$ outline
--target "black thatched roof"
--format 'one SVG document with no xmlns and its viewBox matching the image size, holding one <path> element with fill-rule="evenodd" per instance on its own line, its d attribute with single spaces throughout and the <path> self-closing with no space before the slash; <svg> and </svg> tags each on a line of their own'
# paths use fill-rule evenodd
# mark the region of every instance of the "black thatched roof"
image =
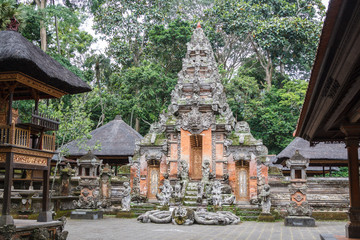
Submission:
<svg viewBox="0 0 360 240">
<path fill-rule="evenodd" d="M 336 160 L 347 160 L 347 151 L 345 147 L 345 144 L 341 143 L 320 143 L 314 146 L 310 147 L 310 142 L 303 139 L 297 136 L 285 149 L 278 154 L 274 164 L 281 164 L 285 160 L 289 159 L 294 155 L 296 150 L 299 150 L 300 154 L 306 158 L 313 159 Z"/>
<path fill-rule="evenodd" d="M 123 121 L 118 115 L 114 120 L 94 130 L 90 133 L 92 137 L 91 139 L 85 142 L 85 146 L 92 147 L 97 144 L 101 144 L 101 149 L 92 151 L 94 155 L 99 156 L 133 156 L 135 148 L 135 140 L 141 140 L 143 137 L 137 132 Z M 82 156 L 88 153 L 88 151 L 84 149 L 79 149 L 77 141 L 72 141 L 64 146 L 63 148 L 68 149 L 68 156 L 73 157 Z"/>
<path fill-rule="evenodd" d="M 0 72 L 17 71 L 21 72 L 47 84 L 71 94 L 86 92 L 91 90 L 90 86 L 74 74 L 65 68 L 58 62 L 46 54 L 41 49 L 30 42 L 19 33 L 14 31 L 0 31 Z"/>
</svg>

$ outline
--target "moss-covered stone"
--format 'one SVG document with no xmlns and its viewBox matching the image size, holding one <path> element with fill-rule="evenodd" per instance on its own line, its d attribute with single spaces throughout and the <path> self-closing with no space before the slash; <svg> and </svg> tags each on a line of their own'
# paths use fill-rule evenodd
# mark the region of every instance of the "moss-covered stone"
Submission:
<svg viewBox="0 0 360 240">
<path fill-rule="evenodd" d="M 163 144 L 165 139 L 166 139 L 166 137 L 164 133 L 160 134 L 158 134 L 156 135 L 156 139 L 154 145 L 161 145 Z"/>
<path fill-rule="evenodd" d="M 137 217 L 136 214 L 135 214 L 131 211 L 125 212 L 127 211 L 121 211 L 123 212 L 119 212 L 116 214 L 116 218 L 135 218 Z"/>
<path fill-rule="evenodd" d="M 258 221 L 263 222 L 274 222 L 275 220 L 274 216 L 273 216 L 270 214 L 261 213 L 258 217 Z"/>
<path fill-rule="evenodd" d="M 347 220 L 348 218 L 348 216 L 346 212 L 335 211 L 331 212 L 329 211 L 325 211 L 327 212 L 313 212 L 311 216 L 317 220 Z"/>
</svg>

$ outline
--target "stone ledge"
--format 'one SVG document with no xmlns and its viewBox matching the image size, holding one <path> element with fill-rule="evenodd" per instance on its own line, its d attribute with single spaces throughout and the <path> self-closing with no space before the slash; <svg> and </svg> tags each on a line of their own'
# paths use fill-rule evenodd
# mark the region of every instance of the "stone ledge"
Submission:
<svg viewBox="0 0 360 240">
<path fill-rule="evenodd" d="M 289 216 L 285 218 L 284 222 L 285 226 L 306 227 L 315 227 L 315 219 L 311 217 L 303 216 Z"/>
</svg>

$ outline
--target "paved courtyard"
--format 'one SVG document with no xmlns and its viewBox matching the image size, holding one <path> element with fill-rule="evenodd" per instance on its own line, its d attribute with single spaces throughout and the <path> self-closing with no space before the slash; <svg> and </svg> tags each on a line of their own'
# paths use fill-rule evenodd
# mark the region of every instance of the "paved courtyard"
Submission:
<svg viewBox="0 0 360 240">
<path fill-rule="evenodd" d="M 192 240 L 228 239 L 255 240 L 265 240 L 272 239 L 277 240 L 320 239 L 319 233 L 325 233 L 339 235 L 345 235 L 345 222 L 324 222 L 316 221 L 317 227 L 311 228 L 284 227 L 283 222 L 268 223 L 252 222 L 243 222 L 238 225 L 220 226 L 197 225 L 187 226 L 179 226 L 168 224 L 141 223 L 136 221 L 136 219 L 128 219 L 107 218 L 100 220 L 68 220 L 65 230 L 69 231 L 69 240 L 97 240 L 126 239 L 147 240 L 151 239 Z"/>
</svg>

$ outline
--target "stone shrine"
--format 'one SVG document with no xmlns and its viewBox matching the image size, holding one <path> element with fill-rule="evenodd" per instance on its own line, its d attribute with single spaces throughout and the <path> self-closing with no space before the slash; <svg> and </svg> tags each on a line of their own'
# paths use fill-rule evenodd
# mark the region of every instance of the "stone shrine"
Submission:
<svg viewBox="0 0 360 240">
<path fill-rule="evenodd" d="M 309 165 L 309 159 L 303 157 L 297 149 L 294 156 L 287 160 L 286 165 L 290 169 L 291 175 L 291 184 L 289 185 L 290 197 L 290 203 L 287 208 L 288 215 L 285 219 L 285 226 L 315 227 L 315 219 L 311 217 L 312 211 L 311 207 L 308 203 L 306 194 L 308 189 L 307 185 L 306 174 L 306 169 Z"/>
<path fill-rule="evenodd" d="M 182 69 L 178 74 L 178 81 L 171 95 L 171 102 L 167 110 L 160 113 L 159 122 L 152 123 L 149 133 L 139 142 L 131 163 L 131 185 L 133 189 L 140 189 L 140 194 L 147 197 L 151 201 L 157 201 L 156 196 L 160 193 L 159 189 L 167 178 L 172 186 L 181 185 L 181 192 L 184 196 L 186 187 L 191 185 L 197 188 L 197 184 L 201 182 L 203 187 L 207 185 L 209 181 L 219 181 L 222 185 L 222 190 L 234 195 L 238 204 L 258 203 L 258 195 L 267 180 L 267 168 L 264 164 L 268 152 L 261 140 L 256 140 L 250 132 L 249 126 L 245 121 L 237 122 L 228 104 L 211 46 L 200 25 L 193 32 L 191 40 L 187 45 L 187 51 L 183 63 Z"/>
<path fill-rule="evenodd" d="M 80 195 L 78 201 L 74 200 L 74 205 L 77 209 L 71 212 L 71 219 L 103 219 L 103 212 L 97 208 L 107 207 L 108 190 L 103 188 L 108 188 L 107 186 L 108 180 L 106 172 L 109 171 L 102 172 L 103 179 L 106 176 L 104 183 L 100 185 L 100 181 L 99 177 L 101 169 L 102 161 L 98 158 L 90 151 L 87 154 L 77 160 L 79 181 Z"/>
</svg>

